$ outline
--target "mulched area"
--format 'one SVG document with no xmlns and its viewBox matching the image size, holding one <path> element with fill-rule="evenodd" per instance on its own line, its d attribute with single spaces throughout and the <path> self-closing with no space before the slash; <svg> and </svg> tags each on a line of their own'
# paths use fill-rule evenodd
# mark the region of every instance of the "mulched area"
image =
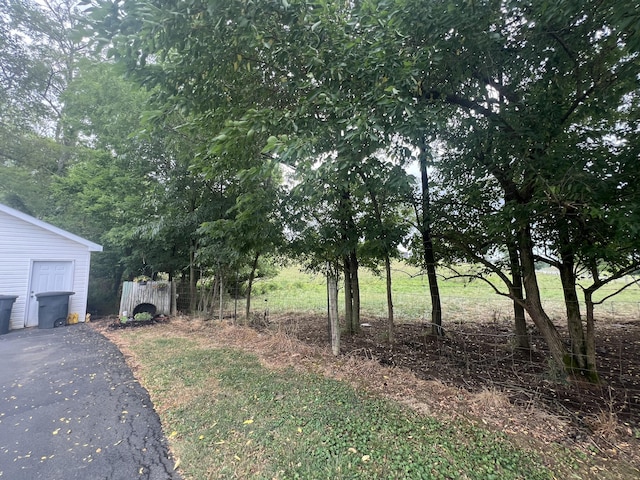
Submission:
<svg viewBox="0 0 640 480">
<path fill-rule="evenodd" d="M 114 316 L 110 317 L 105 317 L 101 319 L 97 319 L 93 322 L 98 321 L 102 322 L 106 321 L 108 323 L 107 328 L 114 330 L 128 329 L 133 328 L 137 328 L 152 325 L 163 323 L 167 323 L 169 321 L 168 317 L 162 316 L 156 316 L 148 320 L 130 320 L 124 323 L 122 323 L 118 317 Z"/>
<path fill-rule="evenodd" d="M 362 318 L 363 326 L 360 334 L 341 337 L 341 350 L 343 354 L 376 361 L 383 365 L 408 369 L 422 380 L 436 380 L 474 392 L 495 388 L 507 395 L 511 403 L 516 405 L 541 407 L 552 413 L 569 419 L 577 427 L 572 434 L 578 439 L 588 433 L 615 433 L 601 430 L 616 428 L 617 434 L 640 440 L 640 321 L 598 324 L 597 361 L 602 384 L 594 385 L 577 378 L 570 378 L 553 370 L 544 341 L 535 330 L 531 331 L 531 350 L 520 350 L 515 347 L 511 324 L 499 321 L 487 322 L 472 321 L 448 325 L 445 337 L 432 336 L 428 325 L 416 323 L 396 324 L 394 345 L 387 343 L 385 320 L 378 318 Z M 325 346 L 328 342 L 327 322 L 323 316 L 284 315 L 271 317 L 270 322 L 301 340 L 317 346 Z M 610 419 L 617 420 L 617 426 L 611 426 Z"/>
</svg>

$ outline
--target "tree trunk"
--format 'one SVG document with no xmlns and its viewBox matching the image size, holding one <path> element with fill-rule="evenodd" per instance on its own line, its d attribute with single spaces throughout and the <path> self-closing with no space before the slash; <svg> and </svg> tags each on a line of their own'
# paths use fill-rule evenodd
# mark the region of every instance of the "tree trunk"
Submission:
<svg viewBox="0 0 640 480">
<path fill-rule="evenodd" d="M 542 306 L 540 294 L 535 271 L 535 265 L 530 228 L 528 225 L 521 228 L 518 233 L 520 257 L 523 279 L 523 284 L 526 295 L 525 308 L 534 323 L 545 340 L 556 366 L 560 369 L 566 371 L 570 364 L 570 357 L 555 326 L 547 315 Z"/>
<path fill-rule="evenodd" d="M 328 315 L 331 344 L 332 351 L 335 356 L 339 355 L 340 347 L 340 332 L 338 308 L 338 284 L 337 271 L 332 266 L 330 262 L 327 262 L 327 284 L 328 306 Z"/>
<path fill-rule="evenodd" d="M 429 155 L 427 149 L 426 141 L 422 139 L 420 147 L 419 163 L 421 175 L 422 197 L 422 207 L 421 232 L 424 254 L 424 265 L 427 272 L 431 302 L 432 306 L 431 315 L 432 334 L 438 336 L 444 335 L 444 331 L 442 327 L 442 309 L 436 270 L 436 265 L 431 232 L 430 193 L 428 170 L 428 159 Z"/>
<path fill-rule="evenodd" d="M 442 310 L 438 284 L 436 270 L 435 261 L 431 244 L 431 240 L 429 238 L 428 243 L 431 249 L 425 251 L 425 256 L 427 275 L 432 306 L 431 316 L 432 334 L 438 336 L 444 336 L 444 330 L 442 327 Z"/>
<path fill-rule="evenodd" d="M 563 288 L 563 293 L 568 327 L 571 343 L 571 352 L 570 367 L 573 372 L 587 374 L 586 351 L 585 339 L 576 287 L 574 271 L 572 262 L 568 261 L 564 262 L 559 265 L 561 283 Z"/>
<path fill-rule="evenodd" d="M 353 329 L 353 293 L 351 283 L 352 279 L 350 269 L 350 264 L 349 257 L 345 256 L 343 260 L 344 288 L 345 314 L 345 323 L 347 328 L 347 332 L 351 335 L 355 333 Z"/>
<path fill-rule="evenodd" d="M 525 310 L 523 306 L 523 296 L 522 275 L 518 253 L 517 246 L 514 242 L 510 241 L 507 244 L 509 254 L 513 288 L 512 294 L 515 298 L 513 302 L 515 332 L 516 338 L 516 347 L 520 349 L 529 350 L 530 348 L 525 316 Z"/>
<path fill-rule="evenodd" d="M 213 315 L 215 312 L 215 304 L 219 299 L 220 276 L 217 274 L 215 275 L 214 276 L 214 280 L 211 289 L 211 298 L 210 313 Z"/>
<path fill-rule="evenodd" d="M 189 262 L 189 308 L 190 313 L 195 313 L 197 306 L 197 279 L 195 261 L 195 242 L 192 240 L 189 255 L 190 255 Z"/>
<path fill-rule="evenodd" d="M 391 265 L 390 259 L 388 255 L 385 255 L 386 286 L 387 302 L 388 313 L 387 322 L 387 327 L 388 339 L 389 343 L 393 343 L 395 339 L 394 336 L 394 312 L 393 307 L 392 288 Z"/>
<path fill-rule="evenodd" d="M 117 266 L 113 278 L 114 281 L 112 285 L 112 297 L 116 302 L 116 308 L 120 307 L 119 306 L 119 302 L 121 293 L 122 283 L 124 279 L 123 277 L 125 272 L 125 267 L 121 266 Z"/>
<path fill-rule="evenodd" d="M 171 289 L 170 293 L 171 297 L 171 301 L 170 314 L 174 317 L 177 313 L 177 286 L 176 282 L 172 277 L 170 281 Z"/>
<path fill-rule="evenodd" d="M 360 297 L 358 271 L 358 263 L 356 253 L 353 251 L 343 258 L 344 263 L 345 307 L 345 320 L 349 334 L 355 334 L 360 332 Z"/>
<path fill-rule="evenodd" d="M 350 253 L 350 260 L 352 277 L 351 281 L 352 297 L 352 315 L 353 329 L 354 333 L 360 333 L 360 301 L 359 278 L 358 270 L 359 266 L 355 250 Z"/>
<path fill-rule="evenodd" d="M 593 383 L 600 383 L 600 379 L 597 371 L 595 343 L 595 318 L 594 314 L 593 291 L 587 289 L 584 290 L 584 294 L 586 309 L 586 360 L 589 368 L 588 373 L 588 380 Z"/>
<path fill-rule="evenodd" d="M 220 279 L 219 282 L 219 320 L 222 321 L 224 317 L 224 305 L 223 301 L 224 285 L 224 277 L 221 271 L 219 274 Z M 236 323 L 236 319 L 234 316 L 234 324 Z"/>
<path fill-rule="evenodd" d="M 345 288 L 345 317 L 348 334 L 355 334 L 359 332 L 360 328 L 360 302 L 358 272 L 358 264 L 356 250 L 358 242 L 358 232 L 354 218 L 353 207 L 350 193 L 348 189 L 341 190 L 339 206 L 341 213 L 341 219 L 342 228 L 341 239 L 344 245 L 345 253 L 343 259 L 343 265 Z"/>
<path fill-rule="evenodd" d="M 567 317 L 567 321 L 571 342 L 571 370 L 583 376 L 591 381 L 597 380 L 597 375 L 595 359 L 595 342 L 593 346 L 593 356 L 589 359 L 588 348 L 588 342 L 585 336 L 577 291 L 577 285 L 574 265 L 575 261 L 575 256 L 572 244 L 572 240 L 569 234 L 567 223 L 570 220 L 565 217 L 560 219 L 559 238 L 561 261 L 559 267 Z"/>
<path fill-rule="evenodd" d="M 255 277 L 255 273 L 258 265 L 258 261 L 260 254 L 256 252 L 254 258 L 249 276 L 247 290 L 247 295 L 245 314 L 245 324 L 249 324 L 249 320 L 251 308 L 251 295 L 253 282 Z"/>
<path fill-rule="evenodd" d="M 531 226 L 528 220 L 521 220 L 518 224 L 515 236 L 519 256 L 521 277 L 524 291 L 526 295 L 524 307 L 543 337 L 557 368 L 563 371 L 567 371 L 569 364 L 570 356 L 557 329 L 544 310 L 542 304 L 535 269 L 535 259 L 533 251 L 533 241 L 531 235 Z M 526 204 L 526 196 L 521 195 L 513 181 L 505 177 L 501 171 L 496 168 L 491 168 L 492 173 L 501 185 L 504 191 L 506 203 L 514 202 L 521 205 Z"/>
</svg>

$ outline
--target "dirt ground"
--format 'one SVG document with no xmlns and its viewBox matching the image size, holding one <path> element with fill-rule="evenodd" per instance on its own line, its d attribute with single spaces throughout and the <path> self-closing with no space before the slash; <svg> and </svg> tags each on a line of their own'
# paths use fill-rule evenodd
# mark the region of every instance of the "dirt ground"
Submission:
<svg viewBox="0 0 640 480">
<path fill-rule="evenodd" d="M 476 322 L 460 323 L 450 326 L 444 338 L 431 335 L 430 325 L 407 323 L 396 325 L 394 345 L 387 343 L 385 320 L 377 318 L 363 318 L 361 334 L 341 337 L 341 353 L 347 356 L 374 361 L 382 365 L 411 371 L 417 378 L 427 381 L 436 381 L 475 394 L 486 392 L 499 392 L 507 398 L 510 404 L 523 411 L 532 408 L 567 422 L 562 434 L 553 433 L 554 439 L 565 443 L 582 442 L 591 443 L 604 452 L 613 453 L 618 446 L 634 455 L 640 445 L 640 321 L 607 322 L 598 326 L 597 363 L 602 384 L 595 385 L 558 373 L 552 368 L 544 342 L 534 329 L 530 331 L 531 350 L 516 349 L 511 324 L 504 322 Z M 326 320 L 321 316 L 284 315 L 270 318 L 271 328 L 281 328 L 303 341 L 318 346 L 326 346 L 329 340 Z"/>
<path fill-rule="evenodd" d="M 382 319 L 365 318 L 361 334 L 341 337 L 341 352 L 346 355 L 373 359 L 384 365 L 409 369 L 423 380 L 437 380 L 475 392 L 491 387 L 507 393 L 512 403 L 524 405 L 535 403 L 542 404 L 557 414 L 573 416 L 578 424 L 588 416 L 605 412 L 614 414 L 631 428 L 640 429 L 640 321 L 601 326 L 598 335 L 597 362 L 602 384 L 595 386 L 579 379 L 570 378 L 553 371 L 543 339 L 534 332 L 531 336 L 531 351 L 515 349 L 511 325 L 503 323 L 470 323 L 453 325 L 443 338 L 432 336 L 428 326 L 420 324 L 401 324 L 396 326 L 394 345 L 386 342 L 386 327 Z M 295 328 L 290 330 L 297 338 L 315 345 L 323 346 L 329 343 L 326 322 L 320 317 L 295 318 Z M 291 325 L 291 318 L 276 318 L 270 320 Z"/>
<path fill-rule="evenodd" d="M 600 324 L 598 332 L 598 363 L 602 384 L 597 386 L 558 374 L 551 369 L 544 343 L 535 331 L 531 331 L 531 351 L 514 349 L 511 325 L 505 322 L 473 322 L 450 325 L 444 338 L 433 337 L 427 325 L 412 323 L 396 325 L 396 340 L 392 346 L 386 341 L 384 319 L 363 317 L 362 333 L 341 338 L 341 356 L 336 360 L 329 352 L 326 319 L 321 315 L 288 314 L 254 322 L 253 336 L 228 323 L 224 328 L 212 320 L 168 319 L 154 321 L 159 328 L 196 333 L 200 336 L 209 332 L 225 345 L 249 349 L 273 366 L 293 365 L 296 369 L 308 363 L 314 370 L 398 400 L 425 413 L 442 418 L 464 418 L 504 432 L 526 443 L 527 439 L 549 445 L 558 444 L 579 449 L 604 460 L 603 465 L 621 460 L 640 468 L 640 321 Z M 102 321 L 102 329 L 115 333 L 119 328 L 145 327 L 140 321 L 126 326 Z"/>
</svg>

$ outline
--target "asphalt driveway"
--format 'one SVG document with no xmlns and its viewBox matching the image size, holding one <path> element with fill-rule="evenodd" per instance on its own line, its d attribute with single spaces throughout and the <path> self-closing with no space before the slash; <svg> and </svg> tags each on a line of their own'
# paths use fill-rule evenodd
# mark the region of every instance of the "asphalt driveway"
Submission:
<svg viewBox="0 0 640 480">
<path fill-rule="evenodd" d="M 49 480 L 94 479 L 129 480 L 136 479 L 179 480 L 179 475 L 173 470 L 174 462 L 169 456 L 160 422 L 147 393 L 134 378 L 118 349 L 88 325 L 79 324 L 55 329 L 33 329 L 14 331 L 0 337 L 0 479 L 15 480 L 45 479 Z"/>
</svg>

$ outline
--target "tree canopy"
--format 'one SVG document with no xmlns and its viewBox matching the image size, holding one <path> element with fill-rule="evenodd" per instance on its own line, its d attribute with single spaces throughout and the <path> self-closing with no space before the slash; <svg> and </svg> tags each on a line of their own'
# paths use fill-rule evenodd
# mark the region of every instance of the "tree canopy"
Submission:
<svg viewBox="0 0 640 480">
<path fill-rule="evenodd" d="M 433 334 L 442 334 L 447 315 L 440 310 L 436 268 L 464 260 L 479 267 L 472 275 L 488 280 L 491 272 L 503 281 L 492 287 L 526 312 L 543 335 L 556 365 L 597 381 L 593 327 L 593 293 L 608 282 L 640 267 L 638 167 L 640 16 L 614 0 L 527 1 L 521 0 L 362 0 L 349 2 L 316 0 L 92 0 L 79 8 L 64 0 L 41 6 L 22 1 L 0 9 L 1 106 L 0 149 L 3 199 L 42 215 L 57 215 L 114 247 L 113 283 L 146 268 L 188 278 L 194 295 L 201 275 L 222 275 L 225 268 L 247 266 L 248 295 L 260 256 L 287 255 L 324 270 L 326 262 L 340 263 L 347 293 L 348 330 L 358 331 L 358 267 L 387 268 L 401 244 L 409 247 L 427 271 L 431 286 Z M 558 270 L 562 281 L 571 349 L 543 308 L 535 267 L 540 261 Z M 54 195 L 56 210 L 37 202 L 37 187 Z M 406 171 L 409 163 L 419 162 L 420 179 L 413 179 Z M 389 339 L 393 337 L 392 295 L 388 295 Z M 587 304 L 586 325 L 580 307 L 581 293 Z"/>
</svg>

